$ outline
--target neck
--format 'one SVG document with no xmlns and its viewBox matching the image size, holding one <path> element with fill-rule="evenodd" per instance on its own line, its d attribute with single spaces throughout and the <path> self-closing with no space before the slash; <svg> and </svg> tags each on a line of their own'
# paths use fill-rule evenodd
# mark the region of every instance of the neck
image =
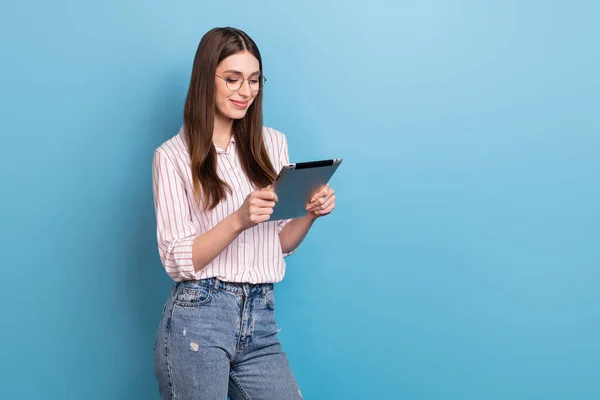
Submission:
<svg viewBox="0 0 600 400">
<path fill-rule="evenodd" d="M 215 116 L 213 132 L 213 141 L 218 142 L 226 142 L 230 139 L 233 132 L 233 119 L 225 117 L 215 112 Z"/>
</svg>

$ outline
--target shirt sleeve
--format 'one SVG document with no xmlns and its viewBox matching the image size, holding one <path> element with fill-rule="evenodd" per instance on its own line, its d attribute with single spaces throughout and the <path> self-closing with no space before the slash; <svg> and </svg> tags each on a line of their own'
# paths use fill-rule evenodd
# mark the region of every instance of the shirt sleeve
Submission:
<svg viewBox="0 0 600 400">
<path fill-rule="evenodd" d="M 279 169 L 281 169 L 284 165 L 289 164 L 289 155 L 287 139 L 284 134 L 281 134 L 281 141 L 279 157 Z M 282 231 L 285 225 L 291 221 L 291 219 L 286 219 L 278 221 L 278 235 Z M 297 246 L 288 252 L 283 252 L 283 256 L 286 257 L 294 253 L 300 246 Z"/>
<path fill-rule="evenodd" d="M 155 149 L 152 167 L 153 191 L 157 229 L 157 240 L 160 259 L 168 275 L 176 282 L 195 278 L 195 271 L 192 260 L 192 244 L 197 236 L 190 214 L 183 180 L 168 157 Z"/>
</svg>

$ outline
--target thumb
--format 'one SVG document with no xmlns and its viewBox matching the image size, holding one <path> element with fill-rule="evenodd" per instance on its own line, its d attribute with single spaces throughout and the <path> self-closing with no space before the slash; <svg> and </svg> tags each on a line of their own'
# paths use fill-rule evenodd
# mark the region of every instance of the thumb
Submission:
<svg viewBox="0 0 600 400">
<path fill-rule="evenodd" d="M 268 185 L 268 186 L 260 190 L 265 191 L 269 191 L 271 189 L 271 185 Z"/>
</svg>

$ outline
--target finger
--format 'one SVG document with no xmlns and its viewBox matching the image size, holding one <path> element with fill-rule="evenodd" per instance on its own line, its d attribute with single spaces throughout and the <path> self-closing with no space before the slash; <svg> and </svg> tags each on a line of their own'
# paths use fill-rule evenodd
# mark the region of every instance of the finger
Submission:
<svg viewBox="0 0 600 400">
<path fill-rule="evenodd" d="M 320 202 L 323 200 L 320 198 L 315 200 L 311 202 L 310 202 L 307 208 L 309 211 L 315 208 L 324 203 Z"/>
<path fill-rule="evenodd" d="M 314 196 L 315 200 L 321 198 L 326 197 L 328 194 L 328 190 L 327 188 L 323 188 L 318 192 L 316 196 Z"/>
<path fill-rule="evenodd" d="M 335 199 L 333 196 L 327 200 L 324 204 L 316 208 L 316 209 L 321 211 L 326 209 L 330 207 L 335 201 Z"/>
<path fill-rule="evenodd" d="M 253 207 L 267 207 L 271 208 L 275 206 L 276 202 L 271 200 L 267 200 L 256 198 L 250 200 L 250 206 Z"/>
<path fill-rule="evenodd" d="M 308 208 L 314 208 L 320 206 L 324 204 L 331 199 L 334 195 L 332 191 L 330 191 L 329 194 L 324 197 L 318 199 L 308 204 Z"/>
<path fill-rule="evenodd" d="M 313 211 L 323 210 L 330 206 L 333 203 L 335 203 L 335 197 L 336 196 L 332 195 L 324 203 L 320 205 L 315 205 L 309 208 L 308 211 Z"/>
<path fill-rule="evenodd" d="M 270 215 L 258 215 L 260 216 L 255 216 L 252 220 L 255 225 L 266 221 L 270 219 Z"/>
<path fill-rule="evenodd" d="M 317 200 L 310 205 L 309 210 L 319 209 L 325 203 L 325 199 L 323 198 L 321 198 Z"/>
<path fill-rule="evenodd" d="M 272 191 L 268 190 L 263 190 L 255 192 L 254 193 L 255 197 L 263 200 L 278 201 L 278 196 Z"/>
<path fill-rule="evenodd" d="M 269 215 L 273 214 L 273 208 L 271 207 L 262 207 L 257 209 L 257 215 Z"/>
<path fill-rule="evenodd" d="M 249 210 L 251 215 L 269 215 L 273 213 L 273 208 L 271 207 L 263 207 L 251 206 Z"/>
<path fill-rule="evenodd" d="M 330 188 L 328 184 L 319 191 L 311 198 L 311 203 L 319 198 L 327 197 L 333 194 L 333 190 Z"/>
<path fill-rule="evenodd" d="M 324 204 L 333 194 L 330 191 L 330 193 L 322 197 L 317 197 L 308 204 L 312 207 Z"/>
<path fill-rule="evenodd" d="M 270 219 L 270 215 L 264 215 L 258 218 L 258 223 L 260 223 L 268 221 Z"/>
<path fill-rule="evenodd" d="M 314 202 L 317 198 L 321 197 L 321 194 L 323 189 L 320 189 L 314 193 L 313 194 L 309 201 L 310 203 Z"/>
<path fill-rule="evenodd" d="M 333 203 L 323 210 L 319 210 L 315 212 L 315 214 L 320 215 L 325 215 L 331 213 L 335 208 L 335 203 Z"/>
</svg>

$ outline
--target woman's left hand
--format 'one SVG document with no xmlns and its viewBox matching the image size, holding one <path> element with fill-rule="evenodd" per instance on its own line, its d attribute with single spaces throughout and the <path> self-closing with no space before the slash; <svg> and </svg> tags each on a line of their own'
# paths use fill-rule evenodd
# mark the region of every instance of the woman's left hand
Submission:
<svg viewBox="0 0 600 400">
<path fill-rule="evenodd" d="M 328 184 L 314 195 L 310 202 L 306 205 L 307 214 L 316 219 L 316 218 L 321 217 L 327 215 L 332 212 L 335 207 L 335 201 L 336 197 L 332 188 Z"/>
</svg>

